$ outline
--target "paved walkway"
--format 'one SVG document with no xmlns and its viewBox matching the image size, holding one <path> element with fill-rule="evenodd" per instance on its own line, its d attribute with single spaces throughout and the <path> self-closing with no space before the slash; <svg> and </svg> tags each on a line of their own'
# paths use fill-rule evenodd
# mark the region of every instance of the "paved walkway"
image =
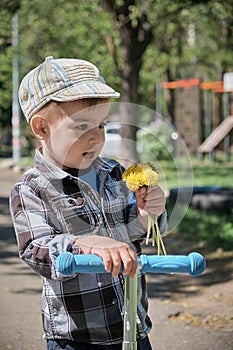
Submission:
<svg viewBox="0 0 233 350">
<path fill-rule="evenodd" d="M 154 325 L 150 337 L 154 350 L 228 350 L 233 349 L 233 309 L 232 254 L 227 254 L 223 256 L 219 255 L 209 257 L 207 262 L 209 266 L 203 276 L 197 278 L 181 275 L 148 275 L 149 300 L 150 304 L 149 310 Z M 41 292 L 41 279 L 18 258 L 17 248 L 8 209 L 8 196 L 12 185 L 19 176 L 12 171 L 0 169 L 0 297 L 0 350 L 45 350 L 45 344 L 42 338 L 42 330 L 40 314 Z M 182 248 L 178 238 L 174 235 L 167 237 L 166 244 L 168 251 L 174 254 L 188 254 L 193 248 L 188 243 L 182 242 Z M 150 253 L 152 248 L 147 248 L 146 252 Z"/>
<path fill-rule="evenodd" d="M 0 322 L 0 349 L 5 350 L 9 349 L 16 350 L 40 350 L 44 349 L 44 342 L 42 339 L 42 329 L 40 316 L 41 292 L 41 279 L 23 263 L 18 257 L 17 247 L 8 208 L 8 198 L 11 186 L 19 176 L 19 174 L 9 171 L 0 170 L 0 261 L 1 265 L 0 272 L 0 311 L 1 315 Z"/>
</svg>

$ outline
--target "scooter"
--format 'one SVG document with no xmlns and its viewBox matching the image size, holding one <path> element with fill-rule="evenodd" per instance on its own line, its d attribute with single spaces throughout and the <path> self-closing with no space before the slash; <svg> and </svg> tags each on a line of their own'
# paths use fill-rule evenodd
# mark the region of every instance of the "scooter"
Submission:
<svg viewBox="0 0 233 350">
<path fill-rule="evenodd" d="M 142 255 L 137 259 L 138 269 L 142 273 L 187 273 L 194 277 L 200 275 L 204 272 L 206 265 L 204 257 L 198 253 L 194 252 L 187 256 L 183 255 Z M 137 350 L 136 330 L 137 304 L 137 296 L 138 276 L 137 272 L 133 278 L 126 276 L 125 281 L 124 308 L 124 322 L 122 350 Z M 56 264 L 58 271 L 64 275 L 70 275 L 74 273 L 107 273 L 105 270 L 103 261 L 99 256 L 87 254 L 74 255 L 68 252 L 64 252 L 57 257 Z"/>
</svg>

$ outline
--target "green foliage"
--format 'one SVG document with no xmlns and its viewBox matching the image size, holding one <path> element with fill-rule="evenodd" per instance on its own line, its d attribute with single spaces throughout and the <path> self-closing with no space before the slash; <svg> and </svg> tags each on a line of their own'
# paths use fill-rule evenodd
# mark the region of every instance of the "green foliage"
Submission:
<svg viewBox="0 0 233 350">
<path fill-rule="evenodd" d="M 107 37 L 112 33 L 112 24 L 108 13 L 103 11 L 99 1 L 80 1 L 48 0 L 44 3 L 39 0 L 30 1 L 26 0 L 21 0 L 21 6 L 18 12 L 19 22 L 19 56 L 20 80 L 30 70 L 42 62 L 46 56 L 52 55 L 56 58 L 63 57 L 78 57 L 89 60 L 101 68 L 108 83 L 119 89 L 120 81 L 116 74 L 112 57 L 109 53 L 107 42 Z M 4 126 L 11 123 L 12 80 L 12 50 L 11 43 L 12 19 L 11 8 L 7 11 L 6 5 L 4 9 L 0 9 L 0 14 L 2 19 L 0 30 L 0 44 L 2 49 L 0 55 L 0 124 Z"/>
<path fill-rule="evenodd" d="M 233 250 L 233 214 L 225 213 L 217 211 L 204 211 L 199 209 L 189 208 L 184 218 L 178 227 L 177 232 L 187 239 L 189 239 L 197 243 L 202 243 L 208 248 L 212 250 L 216 250 L 217 248 L 221 248 L 227 251 Z"/>
<path fill-rule="evenodd" d="M 171 137 L 171 133 L 166 124 L 160 123 L 159 124 L 159 120 L 156 122 L 152 122 L 148 125 L 146 129 L 141 127 L 137 134 L 137 140 L 143 151 L 141 152 L 140 157 L 141 162 L 147 162 L 151 161 L 152 155 L 156 156 L 157 159 L 162 160 L 169 160 L 171 159 L 174 148 Z"/>
<path fill-rule="evenodd" d="M 156 83 L 163 81 L 170 81 L 179 79 L 200 78 L 204 80 L 221 80 L 223 72 L 232 71 L 232 53 L 230 49 L 233 44 L 233 35 L 232 37 L 233 25 L 232 1 L 228 0 L 223 2 L 215 0 L 209 1 L 173 1 L 153 2 L 153 9 L 150 13 L 150 17 L 151 23 L 154 23 L 154 40 L 152 45 L 148 47 L 143 58 L 143 67 L 141 71 L 141 80 L 140 91 L 142 95 L 142 101 L 148 105 L 154 107 L 154 103 L 155 87 Z"/>
<path fill-rule="evenodd" d="M 121 83 L 118 70 L 124 70 L 126 65 L 120 32 L 131 22 L 131 31 L 128 38 L 128 49 L 133 62 L 139 48 L 145 37 L 151 30 L 153 34 L 153 39 L 144 52 L 140 68 L 140 81 L 137 89 L 141 98 L 140 103 L 153 108 L 155 104 L 155 84 L 162 81 L 199 77 L 208 80 L 219 80 L 224 72 L 232 70 L 232 49 L 233 42 L 232 33 L 233 27 L 232 0 L 218 1 L 219 0 L 199 1 L 182 0 L 176 1 L 169 0 L 159 1 L 150 0 L 144 1 L 131 1 L 127 11 L 123 12 L 126 2 L 120 0 L 114 1 L 115 15 L 107 10 L 108 1 L 92 0 L 48 0 L 44 2 L 40 0 L 31 1 L 27 0 L 1 0 L 0 5 L 0 14 L 1 18 L 0 33 L 0 120 L 1 126 L 9 125 L 11 117 L 11 82 L 12 78 L 11 19 L 15 10 L 19 8 L 19 37 L 20 79 L 31 69 L 43 61 L 44 57 L 51 55 L 55 57 L 79 57 L 90 60 L 102 69 L 108 83 L 120 91 Z"/>
<path fill-rule="evenodd" d="M 3 9 L 0 13 L 1 13 L 0 41 L 0 126 L 5 128 L 10 125 L 11 112 L 12 90 L 12 81 L 11 77 L 12 65 L 12 57 L 11 34 L 11 15 L 7 10 Z"/>
<path fill-rule="evenodd" d="M 113 62 L 108 53 L 108 48 L 106 44 L 106 37 L 111 31 L 111 21 L 108 14 L 103 11 L 98 1 L 91 0 L 87 2 L 85 1 L 71 1 L 57 0 L 55 1 L 49 0 L 43 3 L 39 0 L 35 0 L 32 5 L 30 1 L 23 0 L 19 18 L 21 18 L 20 29 L 21 76 L 22 76 L 29 70 L 43 61 L 46 56 L 52 55 L 56 58 L 61 57 L 78 57 L 90 60 L 95 64 L 100 66 L 110 77 L 114 77 L 114 71 L 108 67 L 113 67 Z M 25 17 L 27 17 L 27 21 L 24 21 Z"/>
</svg>

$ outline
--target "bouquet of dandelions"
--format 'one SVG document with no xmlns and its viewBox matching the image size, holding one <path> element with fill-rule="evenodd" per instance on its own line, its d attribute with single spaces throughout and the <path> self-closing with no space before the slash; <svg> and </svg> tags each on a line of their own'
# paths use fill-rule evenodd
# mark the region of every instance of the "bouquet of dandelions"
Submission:
<svg viewBox="0 0 233 350">
<path fill-rule="evenodd" d="M 159 177 L 158 172 L 155 166 L 151 163 L 142 163 L 140 164 L 136 164 L 132 165 L 123 172 L 122 178 L 126 183 L 128 189 L 132 191 L 136 191 L 143 187 L 158 186 Z M 166 251 L 159 228 L 156 215 L 148 213 L 148 224 L 147 231 L 146 244 L 148 244 L 151 235 L 152 242 L 152 246 L 157 245 L 157 255 L 162 255 L 160 254 L 166 255 Z"/>
</svg>

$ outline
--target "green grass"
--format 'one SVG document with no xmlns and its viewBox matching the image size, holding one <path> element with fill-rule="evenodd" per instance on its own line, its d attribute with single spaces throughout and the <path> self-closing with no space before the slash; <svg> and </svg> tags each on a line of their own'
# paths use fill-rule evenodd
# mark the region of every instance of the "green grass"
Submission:
<svg viewBox="0 0 233 350">
<path fill-rule="evenodd" d="M 229 213 L 215 210 L 204 211 L 203 209 L 196 209 L 189 207 L 185 216 L 176 229 L 176 233 L 199 244 L 203 245 L 211 251 L 221 248 L 224 250 L 229 251 L 233 250 L 233 210 Z M 233 164 L 229 162 L 213 163 L 206 161 L 203 162 L 196 159 L 192 159 L 193 175 L 193 186 L 217 186 L 233 188 L 232 176 Z M 166 164 L 166 161 L 164 164 L 164 169 L 166 169 L 166 179 L 168 188 L 177 187 L 177 171 L 174 164 Z M 168 214 L 173 209 L 168 205 Z"/>
<path fill-rule="evenodd" d="M 233 251 L 233 216 L 232 212 L 228 213 L 219 212 L 215 210 L 204 211 L 200 209 L 196 209 L 189 207 L 185 216 L 181 222 L 178 226 L 175 231 L 178 235 L 183 237 L 188 240 L 192 241 L 199 245 L 206 247 L 209 251 L 213 251 L 219 248 L 221 248 L 226 251 Z M 168 217 L 171 210 L 167 205 L 168 212 Z"/>
<path fill-rule="evenodd" d="M 222 164 L 217 163 L 203 162 L 193 160 L 194 185 L 196 186 L 217 185 L 217 186 L 228 187 L 232 188 L 233 187 L 232 176 L 233 168 L 233 164 L 231 163 L 220 163 Z"/>
<path fill-rule="evenodd" d="M 184 185 L 192 185 L 191 179 L 193 182 L 193 186 L 217 186 L 228 187 L 233 188 L 232 174 L 233 172 L 233 163 L 228 162 L 222 163 L 215 163 L 198 161 L 197 159 L 192 159 L 190 166 L 181 163 L 181 167 L 173 162 L 165 161 L 161 161 L 161 166 L 165 177 L 166 183 L 167 188 L 170 189 L 174 187 L 178 187 L 184 183 Z"/>
</svg>

